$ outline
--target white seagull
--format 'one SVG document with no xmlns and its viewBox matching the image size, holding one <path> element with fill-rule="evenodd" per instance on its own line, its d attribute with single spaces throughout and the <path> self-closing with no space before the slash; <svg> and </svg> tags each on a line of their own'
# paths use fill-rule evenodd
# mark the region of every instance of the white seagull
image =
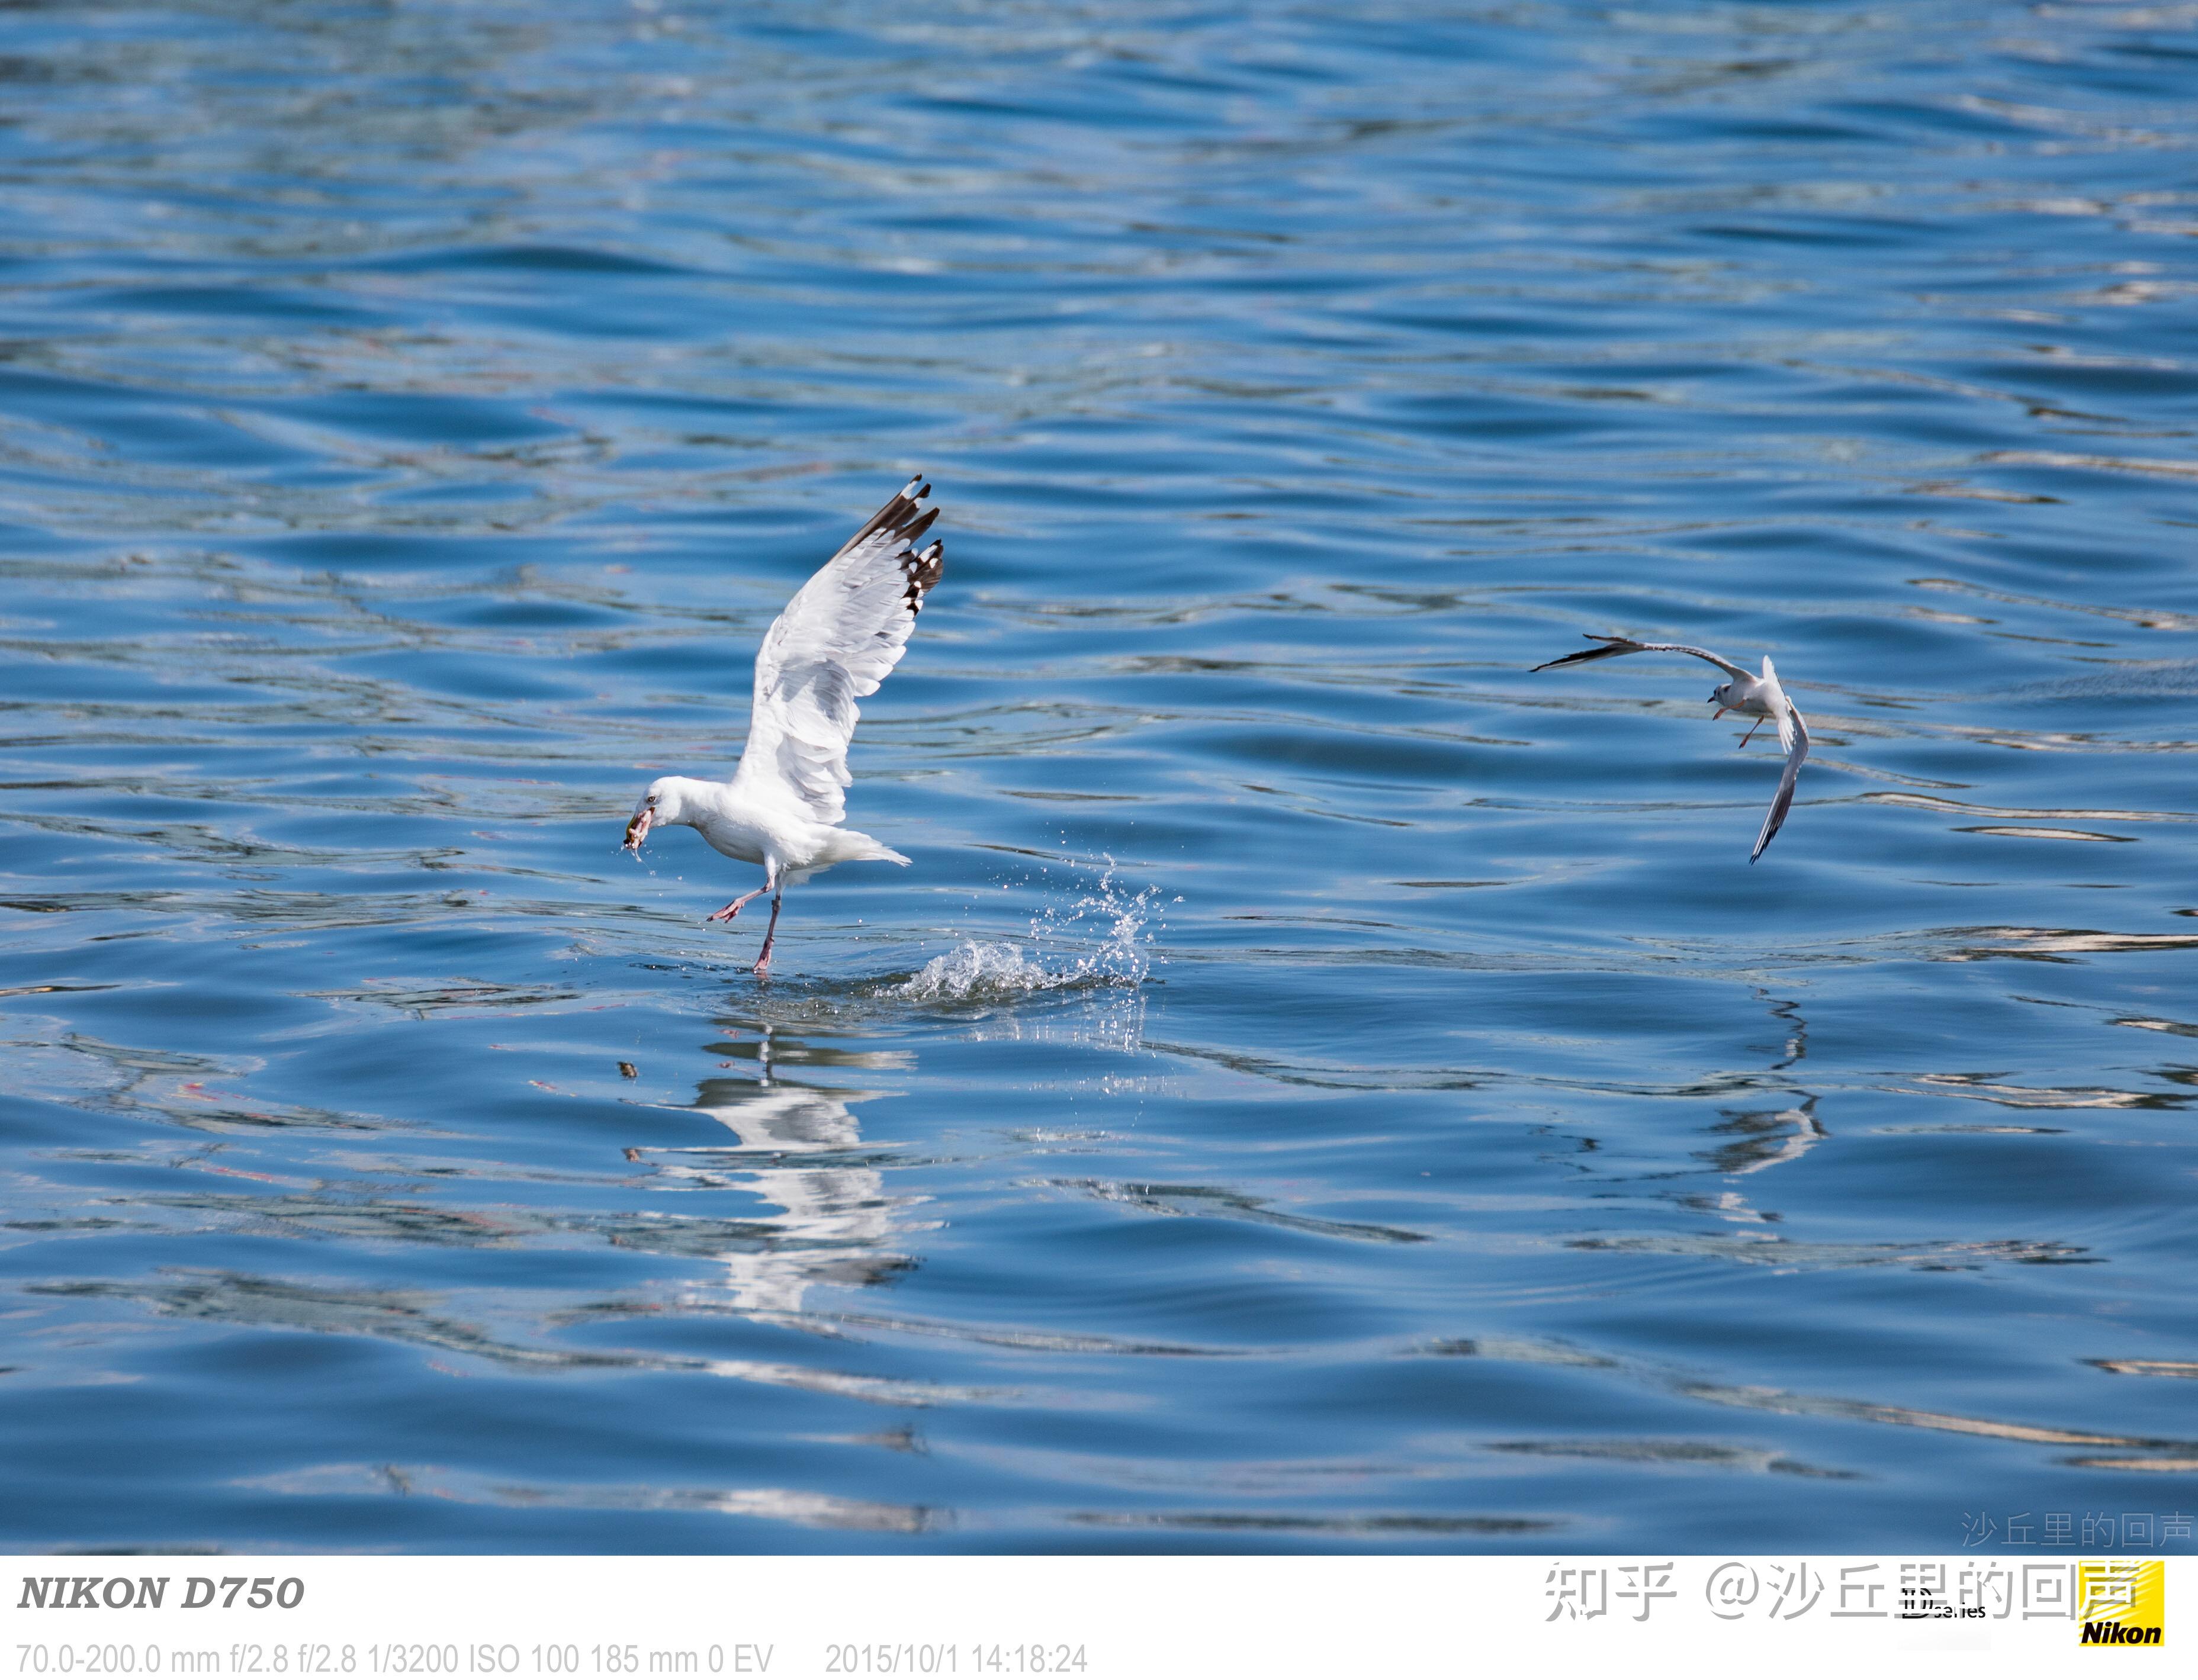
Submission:
<svg viewBox="0 0 2198 1680">
<path fill-rule="evenodd" d="M 783 890 L 837 863 L 910 860 L 868 835 L 843 827 L 847 748 L 858 717 L 857 700 L 875 692 L 901 657 L 925 596 L 943 573 L 943 544 L 916 549 L 939 510 L 922 506 L 931 487 L 918 475 L 859 530 L 794 596 L 763 637 L 755 661 L 752 714 L 747 746 L 729 783 L 672 775 L 652 782 L 626 827 L 625 846 L 637 854 L 653 826 L 692 826 L 721 854 L 765 868 L 765 883 L 714 912 L 707 920 L 729 921 L 756 897 L 772 894 L 771 919 L 753 973 L 767 974 Z"/>
<path fill-rule="evenodd" d="M 1774 721 L 1786 758 L 1779 785 L 1750 857 L 1753 864 L 1779 830 L 1792 805 L 1799 769 L 1809 753 L 1810 739 L 1804 719 L 1785 695 L 1769 656 L 1765 655 L 1759 677 L 1713 653 L 1689 645 L 1645 643 L 1623 637 L 1588 635 L 1587 639 L 1604 645 L 1569 654 L 1532 668 L 1537 671 L 1641 652 L 1666 652 L 1687 654 L 1717 666 L 1733 679 L 1714 689 L 1708 698 L 1719 707 L 1714 718 L 1730 711 L 1757 719 L 1740 744 L 1743 749 L 1764 720 Z"/>
</svg>

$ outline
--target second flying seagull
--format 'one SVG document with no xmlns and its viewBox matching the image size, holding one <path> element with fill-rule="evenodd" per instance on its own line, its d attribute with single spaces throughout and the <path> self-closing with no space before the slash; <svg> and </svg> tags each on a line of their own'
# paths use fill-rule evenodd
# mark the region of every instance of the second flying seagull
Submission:
<svg viewBox="0 0 2198 1680">
<path fill-rule="evenodd" d="M 1779 786 L 1751 854 L 1751 863 L 1759 857 L 1784 821 L 1793 800 L 1799 769 L 1809 753 L 1810 739 L 1804 719 L 1785 695 L 1769 656 L 1765 655 L 1759 677 L 1712 652 L 1689 645 L 1644 643 L 1623 637 L 1589 636 L 1587 639 L 1604 644 L 1534 666 L 1535 671 L 1640 652 L 1667 652 L 1688 654 L 1718 666 L 1732 678 L 1712 691 L 1709 698 L 1718 708 L 1718 717 L 1728 710 L 1758 719 L 1740 744 L 1744 747 L 1763 720 L 1774 721 L 1786 757 Z"/>
</svg>

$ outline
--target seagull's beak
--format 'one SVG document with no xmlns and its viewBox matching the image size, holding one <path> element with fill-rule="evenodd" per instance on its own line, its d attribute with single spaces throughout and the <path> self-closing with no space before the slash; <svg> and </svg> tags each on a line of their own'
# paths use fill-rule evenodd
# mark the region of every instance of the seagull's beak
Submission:
<svg viewBox="0 0 2198 1680">
<path fill-rule="evenodd" d="M 635 812 L 626 828 L 624 847 L 637 853 L 645 837 L 653 824 L 654 814 L 650 808 L 645 806 Z"/>
</svg>

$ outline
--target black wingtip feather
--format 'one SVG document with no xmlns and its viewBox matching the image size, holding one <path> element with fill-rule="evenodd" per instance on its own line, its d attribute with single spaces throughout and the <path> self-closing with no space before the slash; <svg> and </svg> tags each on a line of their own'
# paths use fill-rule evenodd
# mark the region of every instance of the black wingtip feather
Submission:
<svg viewBox="0 0 2198 1680">
<path fill-rule="evenodd" d="M 1584 638 L 1603 645 L 1562 656 L 1532 668 L 1532 671 L 1538 671 L 1561 666 L 1590 661 L 1630 651 L 1634 645 L 1630 638 L 1583 633 Z"/>
<path fill-rule="evenodd" d="M 931 492 L 932 484 L 919 473 L 844 545 L 840 553 L 846 554 L 882 532 L 898 539 L 902 545 L 898 561 L 907 584 L 905 598 L 911 613 L 919 612 L 924 596 L 943 574 L 944 545 L 936 540 L 920 554 L 916 547 L 939 514 L 941 509 L 922 506 L 922 499 Z"/>
<path fill-rule="evenodd" d="M 912 613 L 920 613 L 924 598 L 943 575 L 944 556 L 943 543 L 934 540 L 928 548 L 919 553 L 912 551 L 903 558 L 903 567 L 907 583 L 906 600 Z"/>
</svg>

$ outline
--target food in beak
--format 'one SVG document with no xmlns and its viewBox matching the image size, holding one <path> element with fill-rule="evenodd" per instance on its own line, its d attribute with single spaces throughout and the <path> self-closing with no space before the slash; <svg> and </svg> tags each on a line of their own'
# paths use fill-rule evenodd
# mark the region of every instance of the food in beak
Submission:
<svg viewBox="0 0 2198 1680">
<path fill-rule="evenodd" d="M 653 813 L 645 808 L 635 814 L 627 825 L 624 844 L 625 847 L 637 852 L 653 823 Z"/>
</svg>

